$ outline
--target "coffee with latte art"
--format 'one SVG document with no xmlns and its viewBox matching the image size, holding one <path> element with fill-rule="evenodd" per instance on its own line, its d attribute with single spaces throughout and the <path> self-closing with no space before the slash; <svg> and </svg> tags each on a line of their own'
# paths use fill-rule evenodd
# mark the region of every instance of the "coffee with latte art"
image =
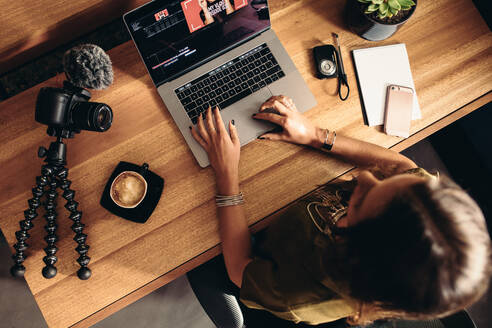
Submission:
<svg viewBox="0 0 492 328">
<path fill-rule="evenodd" d="M 147 183 L 143 177 L 136 172 L 130 171 L 126 171 L 121 173 L 116 177 L 111 186 L 110 195 L 113 201 L 119 206 L 125 208 L 133 208 L 137 206 L 144 198 L 147 190 Z"/>
</svg>

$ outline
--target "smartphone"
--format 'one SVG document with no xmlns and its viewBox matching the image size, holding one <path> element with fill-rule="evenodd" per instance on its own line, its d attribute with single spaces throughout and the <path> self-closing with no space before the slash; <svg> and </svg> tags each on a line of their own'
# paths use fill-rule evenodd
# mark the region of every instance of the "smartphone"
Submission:
<svg viewBox="0 0 492 328">
<path fill-rule="evenodd" d="M 409 137 L 413 105 L 413 89 L 407 87 L 395 85 L 389 85 L 387 89 L 387 93 L 385 111 L 384 130 L 386 134 L 405 138 Z"/>
</svg>

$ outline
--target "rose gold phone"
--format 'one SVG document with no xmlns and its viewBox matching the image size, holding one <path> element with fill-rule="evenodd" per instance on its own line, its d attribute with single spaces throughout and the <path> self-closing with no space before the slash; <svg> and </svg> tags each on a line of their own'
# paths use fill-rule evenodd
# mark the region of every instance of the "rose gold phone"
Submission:
<svg viewBox="0 0 492 328">
<path fill-rule="evenodd" d="M 411 88 L 395 85 L 389 85 L 387 91 L 385 114 L 384 131 L 389 135 L 398 136 L 407 138 L 409 136 L 412 112 L 413 104 L 413 89 Z"/>
</svg>

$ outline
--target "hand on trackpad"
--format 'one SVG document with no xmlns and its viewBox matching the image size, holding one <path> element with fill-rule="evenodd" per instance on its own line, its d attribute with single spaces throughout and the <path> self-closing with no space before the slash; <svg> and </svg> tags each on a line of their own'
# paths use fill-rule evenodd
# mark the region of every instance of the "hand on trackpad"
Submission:
<svg viewBox="0 0 492 328">
<path fill-rule="evenodd" d="M 268 113 L 271 113 L 280 115 L 279 111 L 272 107 L 267 107 L 269 108 L 266 108 L 260 112 Z"/>
<path fill-rule="evenodd" d="M 273 96 L 262 105 L 259 112 L 253 115 L 254 119 L 265 121 L 278 126 L 278 128 L 271 132 L 266 133 L 260 136 L 259 139 L 278 140 L 299 144 L 308 145 L 316 138 L 317 127 L 300 113 L 297 109 L 291 98 L 284 96 Z"/>
<path fill-rule="evenodd" d="M 273 107 L 269 107 L 262 110 L 261 109 L 261 113 L 270 113 L 280 115 L 280 112 L 274 108 Z M 279 125 L 273 122 L 270 122 L 274 124 L 274 128 L 266 132 L 282 132 L 283 130 L 283 128 Z"/>
</svg>

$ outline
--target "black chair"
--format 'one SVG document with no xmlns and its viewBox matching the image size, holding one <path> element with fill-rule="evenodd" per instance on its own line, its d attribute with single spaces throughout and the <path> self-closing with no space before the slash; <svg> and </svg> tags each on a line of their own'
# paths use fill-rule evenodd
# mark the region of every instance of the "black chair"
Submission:
<svg viewBox="0 0 492 328">
<path fill-rule="evenodd" d="M 245 327 L 252 328 L 306 328 L 310 327 L 325 328 L 343 328 L 348 327 L 344 319 L 316 326 L 312 326 L 304 324 L 296 324 L 292 322 L 283 320 L 267 312 L 248 308 L 239 301 L 239 289 L 229 280 L 221 254 L 220 255 L 189 272 L 187 276 L 191 286 L 198 300 L 215 325 L 219 328 L 241 328 Z M 467 312 L 463 310 L 445 318 L 425 321 L 387 320 L 377 321 L 363 328 L 478 328 Z"/>
</svg>

